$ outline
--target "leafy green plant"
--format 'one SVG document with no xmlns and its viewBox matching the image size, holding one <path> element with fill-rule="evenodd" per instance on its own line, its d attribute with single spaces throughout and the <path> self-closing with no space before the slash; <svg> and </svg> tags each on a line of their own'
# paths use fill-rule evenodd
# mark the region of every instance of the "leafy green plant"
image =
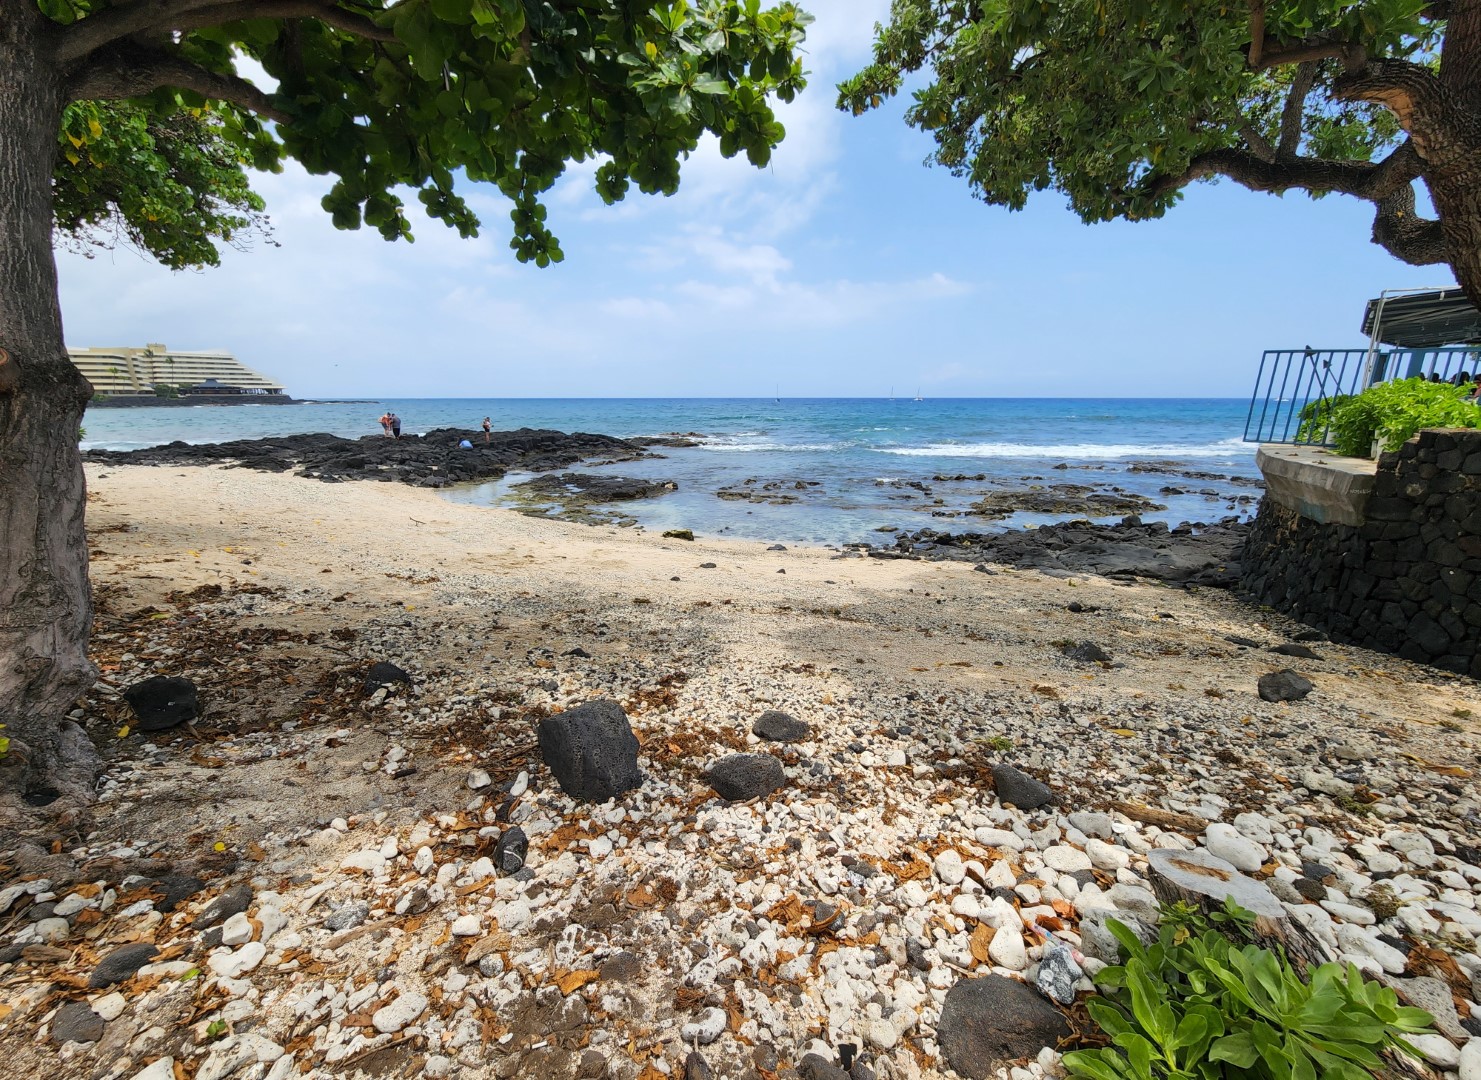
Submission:
<svg viewBox="0 0 1481 1080">
<path fill-rule="evenodd" d="M 1373 440 L 1380 439 L 1384 450 L 1394 450 L 1421 429 L 1439 427 L 1481 428 L 1481 406 L 1464 400 L 1474 389 L 1474 383 L 1457 386 L 1414 379 L 1402 379 L 1376 385 L 1355 396 L 1333 400 L 1329 415 L 1319 421 L 1331 431 L 1335 451 L 1343 456 L 1368 457 Z M 1311 423 L 1319 423 L 1315 411 Z M 1307 424 L 1303 410 L 1303 430 Z"/>
<path fill-rule="evenodd" d="M 1112 1040 L 1111 1046 L 1067 1053 L 1062 1061 L 1072 1076 L 1103 1080 L 1367 1080 L 1382 1063 L 1379 1054 L 1388 1048 L 1418 1056 L 1401 1036 L 1430 1030 L 1431 1016 L 1423 1010 L 1400 1006 L 1394 990 L 1366 980 L 1354 966 L 1331 963 L 1318 966 L 1304 979 L 1284 954 L 1247 942 L 1253 916 L 1233 906 L 1208 918 L 1185 906 L 1171 904 L 1164 912 L 1157 942 L 1145 946 L 1125 924 L 1107 920 L 1121 947 L 1124 963 L 1104 969 L 1096 979 L 1103 994 L 1086 1002 L 1091 1016 Z"/>
<path fill-rule="evenodd" d="M 1352 395 L 1339 394 L 1319 398 L 1306 404 L 1298 415 L 1299 421 L 1295 439 L 1297 443 L 1316 444 L 1323 444 L 1327 442 L 1332 428 L 1332 415 L 1334 408 L 1352 399 Z"/>
</svg>

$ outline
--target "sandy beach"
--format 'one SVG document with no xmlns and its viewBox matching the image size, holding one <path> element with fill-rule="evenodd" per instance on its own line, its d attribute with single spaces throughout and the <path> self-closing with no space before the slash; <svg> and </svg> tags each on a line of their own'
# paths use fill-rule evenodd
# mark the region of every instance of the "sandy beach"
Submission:
<svg viewBox="0 0 1481 1080">
<path fill-rule="evenodd" d="M 957 981 L 994 972 L 1035 983 L 1049 934 L 1096 962 L 1089 923 L 1148 912 L 1147 856 L 1160 848 L 1206 847 L 1262 880 L 1336 955 L 1450 1001 L 1464 1023 L 1479 980 L 1481 696 L 1475 682 L 1360 649 L 1307 639 L 1308 656 L 1271 654 L 1306 628 L 1216 589 L 1186 589 L 957 563 L 863 558 L 833 550 L 702 539 L 692 542 L 455 504 L 428 490 L 366 482 L 326 484 L 242 468 L 87 466 L 99 681 L 76 715 L 106 755 L 92 831 L 23 866 L 17 894 L 0 893 L 0 943 L 32 949 L 0 964 L 0 1043 L 21 1076 L 44 1067 L 55 1077 L 522 1076 L 639 1078 L 825 1076 L 803 1058 L 852 1042 L 875 1077 L 949 1077 L 942 1006 Z M 539 720 L 601 698 L 620 702 L 638 738 L 643 785 L 608 804 L 578 803 L 559 789 L 534 743 Z M 201 716 L 190 726 L 140 733 L 119 692 L 149 675 L 185 675 L 200 687 Z M 705 770 L 730 753 L 773 753 L 786 773 L 778 791 L 729 803 L 711 789 Z M 1030 810 L 1009 805 L 993 767 L 1007 765 L 1048 786 L 1055 800 Z M 1304 701 L 1266 702 L 1255 693 L 1259 677 L 1288 667 L 1315 684 Z M 494 842 L 514 824 L 529 838 L 523 872 L 494 873 Z M 774 709 L 808 725 L 797 742 L 758 740 L 752 724 Z M 112 951 L 135 942 L 158 949 L 115 982 L 95 976 Z M 1056 1075 L 1058 1054 L 1041 1044 L 1010 1059 L 1023 1076 Z M 399 665 L 412 682 L 365 694 L 364 674 L 378 660 Z M 173 875 L 200 887 L 174 904 L 151 885 Z M 91 1035 L 65 1042 L 54 1032 L 66 1004 Z M 230 893 L 234 910 L 214 921 L 201 913 Z M 1472 1029 L 1446 1032 L 1456 1055 Z"/>
</svg>

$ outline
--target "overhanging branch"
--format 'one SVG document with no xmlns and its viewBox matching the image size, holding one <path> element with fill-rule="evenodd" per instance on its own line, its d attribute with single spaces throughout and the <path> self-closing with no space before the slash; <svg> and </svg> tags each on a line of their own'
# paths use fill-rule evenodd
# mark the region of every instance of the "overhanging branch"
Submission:
<svg viewBox="0 0 1481 1080">
<path fill-rule="evenodd" d="M 235 75 L 212 72 L 165 51 L 125 45 L 112 48 L 97 57 L 74 76 L 67 86 L 68 100 L 117 99 L 136 97 L 167 86 L 193 92 L 205 98 L 234 104 L 266 119 L 281 123 L 290 122 L 292 116 L 273 105 L 271 98 L 255 85 Z"/>
<path fill-rule="evenodd" d="M 383 41 L 396 40 L 393 32 L 362 15 L 341 8 L 329 0 L 138 0 L 134 3 L 111 8 L 66 27 L 57 36 L 57 57 L 63 64 L 81 59 L 108 45 L 139 34 L 157 34 L 214 26 L 254 18 L 280 19 L 313 18 L 335 28 L 362 38 Z"/>
<path fill-rule="evenodd" d="M 1252 190 L 1277 193 L 1292 189 L 1344 193 L 1371 200 L 1375 198 L 1373 182 L 1380 166 L 1370 162 L 1338 161 L 1304 158 L 1264 160 L 1253 152 L 1232 148 L 1223 148 L 1196 155 L 1182 174 L 1152 178 L 1141 193 L 1155 197 L 1177 190 L 1196 180 L 1217 176 L 1224 176 Z"/>
<path fill-rule="evenodd" d="M 56 58 L 64 64 L 79 59 L 108 44 L 156 28 L 171 25 L 171 21 L 197 9 L 223 5 L 231 0 L 134 0 L 90 15 L 57 31 Z"/>
</svg>

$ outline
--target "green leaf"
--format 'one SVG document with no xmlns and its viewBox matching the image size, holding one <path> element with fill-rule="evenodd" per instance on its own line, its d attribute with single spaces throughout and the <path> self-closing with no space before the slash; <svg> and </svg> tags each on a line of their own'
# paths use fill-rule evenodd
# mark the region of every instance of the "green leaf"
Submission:
<svg viewBox="0 0 1481 1080">
<path fill-rule="evenodd" d="M 1260 1056 L 1249 1031 L 1243 1031 L 1216 1039 L 1210 1047 L 1209 1056 L 1210 1060 L 1227 1062 L 1239 1068 L 1247 1069 L 1253 1066 Z"/>
</svg>

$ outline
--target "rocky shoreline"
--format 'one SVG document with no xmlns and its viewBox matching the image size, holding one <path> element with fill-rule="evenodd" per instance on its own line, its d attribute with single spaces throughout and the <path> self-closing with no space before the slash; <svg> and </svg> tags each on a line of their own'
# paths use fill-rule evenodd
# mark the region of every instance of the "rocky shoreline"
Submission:
<svg viewBox="0 0 1481 1080">
<path fill-rule="evenodd" d="M 1060 1077 L 1062 1040 L 1085 1028 L 1084 997 L 1115 950 L 1108 918 L 1148 931 L 1157 922 L 1163 863 L 1196 860 L 1241 883 L 1320 946 L 1436 1014 L 1438 1033 L 1417 1039 L 1430 1078 L 1479 1075 L 1481 891 L 1480 706 L 1473 683 L 1360 649 L 1308 640 L 1299 625 L 1208 591 L 991 566 L 987 576 L 943 558 L 838 561 L 840 553 L 636 536 L 442 504 L 427 493 L 215 469 L 90 468 L 99 679 L 74 714 L 109 760 L 90 831 L 0 853 L 0 1049 L 19 1076 L 41 1071 L 58 1080 L 255 1080 L 406 1076 L 556 1080 L 910 1080 Z M 126 692 L 164 673 L 198 687 L 194 719 L 149 732 Z M 571 740 L 547 732 L 589 716 L 615 744 L 572 773 Z M 1304 682 L 1266 693 L 1266 677 L 1291 664 Z"/>
<path fill-rule="evenodd" d="M 1251 525 L 1233 516 L 1212 524 L 1184 523 L 1172 528 L 1161 522 L 1144 523 L 1133 515 L 1114 525 L 1100 525 L 1082 520 L 993 534 L 940 532 L 928 529 L 897 535 L 893 548 L 869 553 L 878 556 L 890 551 L 898 555 L 1003 564 L 1057 576 L 1092 574 L 1115 578 L 1136 577 L 1178 584 L 1233 588 L 1240 579 L 1240 556 Z"/>
<path fill-rule="evenodd" d="M 520 512 L 595 525 L 635 526 L 637 520 L 620 505 L 665 496 L 678 488 L 674 481 L 578 472 L 551 473 L 575 466 L 661 459 L 653 447 L 694 447 L 701 435 L 692 432 L 632 439 L 535 429 L 495 432 L 488 441 L 460 429 L 440 429 L 395 440 L 370 435 L 353 440 L 321 433 L 213 444 L 176 443 L 133 451 L 88 451 L 87 460 L 101 464 L 180 465 L 224 464 L 330 482 L 367 479 L 433 488 L 500 479 L 513 470 L 545 474 L 514 486 Z M 1135 512 L 1162 509 L 1159 503 L 1116 487 L 1020 482 L 1017 486 L 980 493 L 986 474 L 959 475 L 875 483 L 899 490 L 917 512 L 997 520 L 1019 513 L 1105 516 L 1130 513 L 1120 524 L 1106 525 L 1079 520 L 996 533 L 882 529 L 897 534 L 891 544 L 846 546 L 853 554 L 969 559 L 1055 573 L 1085 573 L 1141 577 L 1174 583 L 1228 587 L 1239 579 L 1239 553 L 1249 526 L 1234 516 L 1212 524 L 1142 524 Z M 820 482 L 801 478 L 769 481 L 751 478 L 719 487 L 714 493 L 720 500 L 782 506 L 817 499 L 825 493 Z M 1258 482 L 1147 461 L 1132 469 L 1249 486 Z M 957 488 L 977 484 L 959 511 L 945 513 L 932 485 Z M 1251 496 L 1204 489 L 1208 496 L 1248 502 Z"/>
<path fill-rule="evenodd" d="M 608 462 L 639 460 L 656 456 L 646 448 L 651 445 L 687 445 L 686 441 L 661 437 L 644 440 L 626 440 L 604 435 L 524 428 L 493 433 L 486 445 L 481 434 L 450 428 L 393 439 L 368 435 L 355 440 L 319 433 L 234 441 L 217 444 L 190 444 L 179 441 L 156 447 L 127 451 L 89 450 L 84 459 L 102 464 L 179 465 L 225 464 L 269 472 L 290 472 L 301 477 L 328 482 L 365 479 L 437 488 L 460 483 L 499 479 L 511 471 L 547 472 L 598 459 Z"/>
</svg>

